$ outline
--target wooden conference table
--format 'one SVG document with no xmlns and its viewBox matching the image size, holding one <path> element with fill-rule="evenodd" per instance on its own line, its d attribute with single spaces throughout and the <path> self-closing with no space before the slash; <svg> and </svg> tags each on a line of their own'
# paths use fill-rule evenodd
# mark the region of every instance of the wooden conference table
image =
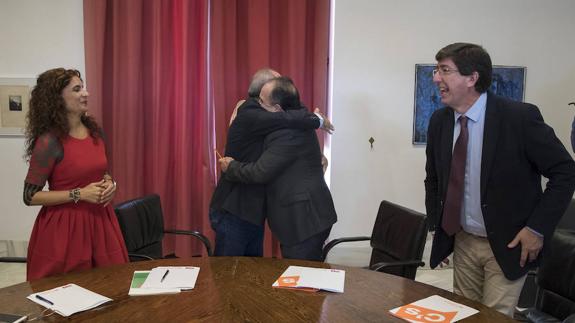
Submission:
<svg viewBox="0 0 575 323">
<path fill-rule="evenodd" d="M 55 314 L 42 319 L 47 322 L 69 321 L 74 322 L 185 322 L 193 321 L 212 322 L 404 322 L 387 313 L 391 309 L 436 294 L 477 309 L 479 313 L 467 318 L 462 322 L 505 322 L 513 320 L 489 308 L 446 291 L 424 284 L 395 276 L 363 269 L 307 261 L 264 258 L 232 257 L 209 257 L 204 258 L 169 259 L 130 263 L 52 277 L 20 284 L 0 289 L 0 312 L 36 316 L 40 314 L 44 308 L 26 299 L 29 294 L 49 289 L 69 283 L 73 283 L 115 300 L 96 309 L 78 313 L 67 318 Z M 169 265 L 178 266 L 187 265 L 201 267 L 199 277 L 193 290 L 171 295 L 137 296 L 127 296 L 133 270 L 148 270 L 154 267 Z M 289 265 L 346 269 L 345 292 L 341 294 L 320 291 L 315 293 L 292 290 L 272 288 L 272 284 Z"/>
</svg>

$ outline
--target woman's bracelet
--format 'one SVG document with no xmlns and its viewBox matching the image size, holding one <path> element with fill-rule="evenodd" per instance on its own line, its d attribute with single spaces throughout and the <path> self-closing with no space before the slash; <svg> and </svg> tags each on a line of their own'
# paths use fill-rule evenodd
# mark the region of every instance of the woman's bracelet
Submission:
<svg viewBox="0 0 575 323">
<path fill-rule="evenodd" d="M 76 204 L 77 204 L 81 197 L 80 194 L 80 190 L 79 188 L 75 188 L 75 189 L 69 191 L 69 198 Z"/>
</svg>

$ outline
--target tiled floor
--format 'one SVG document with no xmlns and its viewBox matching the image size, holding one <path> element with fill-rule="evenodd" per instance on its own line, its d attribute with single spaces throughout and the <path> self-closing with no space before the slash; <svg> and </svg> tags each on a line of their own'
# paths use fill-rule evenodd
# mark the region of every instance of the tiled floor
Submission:
<svg viewBox="0 0 575 323">
<path fill-rule="evenodd" d="M 356 243 L 348 243 L 349 247 L 337 247 L 332 250 L 329 255 L 327 261 L 331 263 L 349 266 L 368 266 L 371 250 L 368 242 L 358 242 Z M 427 266 L 418 269 L 416 280 L 428 284 L 451 291 L 452 289 L 452 270 L 449 266 L 444 268 L 432 270 Z M 0 263 L 0 288 L 23 282 L 25 281 L 25 275 L 26 269 L 25 264 L 17 263 Z M 429 257 L 431 243 L 429 236 L 424 253 L 423 259 L 427 264 Z"/>
<path fill-rule="evenodd" d="M 0 263 L 0 288 L 4 287 L 9 286 L 23 282 L 26 280 L 26 264 L 18 263 Z"/>
</svg>

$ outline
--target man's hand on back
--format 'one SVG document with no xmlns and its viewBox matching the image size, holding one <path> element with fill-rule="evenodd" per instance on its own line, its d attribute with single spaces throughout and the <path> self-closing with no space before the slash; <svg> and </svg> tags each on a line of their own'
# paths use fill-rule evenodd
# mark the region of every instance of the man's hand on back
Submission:
<svg viewBox="0 0 575 323">
<path fill-rule="evenodd" d="M 230 157 L 223 157 L 218 160 L 220 164 L 221 170 L 224 172 L 226 172 L 229 166 L 229 165 L 234 159 Z"/>
<path fill-rule="evenodd" d="M 330 134 L 332 134 L 335 129 L 333 125 L 329 119 L 325 115 L 320 112 L 319 108 L 315 108 L 314 113 L 319 114 L 323 119 L 323 124 L 321 128 L 323 130 Z"/>
</svg>

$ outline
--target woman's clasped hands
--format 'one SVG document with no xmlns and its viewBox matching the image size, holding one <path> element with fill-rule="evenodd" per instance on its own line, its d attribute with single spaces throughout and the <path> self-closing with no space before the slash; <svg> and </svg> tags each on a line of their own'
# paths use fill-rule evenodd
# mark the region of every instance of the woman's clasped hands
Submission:
<svg viewBox="0 0 575 323">
<path fill-rule="evenodd" d="M 113 198 L 115 194 L 116 188 L 116 184 L 113 180 L 109 179 L 103 179 L 99 181 L 91 183 L 80 190 L 81 200 L 92 203 L 97 204 L 105 204 L 102 206 L 107 206 Z"/>
</svg>

